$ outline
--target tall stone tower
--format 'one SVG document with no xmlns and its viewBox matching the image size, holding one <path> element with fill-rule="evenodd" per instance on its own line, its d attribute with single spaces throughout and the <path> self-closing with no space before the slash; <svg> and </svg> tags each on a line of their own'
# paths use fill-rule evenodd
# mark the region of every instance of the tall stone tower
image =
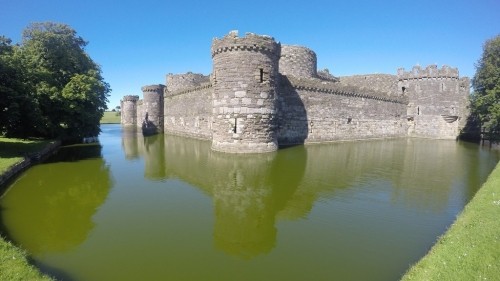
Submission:
<svg viewBox="0 0 500 281">
<path fill-rule="evenodd" d="M 137 123 L 137 101 L 139 100 L 139 96 L 135 95 L 125 95 L 121 101 L 121 124 L 124 126 L 131 126 L 135 127 Z"/>
<path fill-rule="evenodd" d="M 275 151 L 278 147 L 275 127 L 276 123 L 276 106 L 279 62 L 281 46 L 271 37 L 247 33 L 245 37 L 238 37 L 237 31 L 233 31 L 221 39 L 215 38 L 212 43 L 211 52 L 213 63 L 212 81 L 213 89 L 213 116 L 214 120 L 212 128 L 213 135 L 212 150 L 235 153 L 255 153 Z"/>
<path fill-rule="evenodd" d="M 469 78 L 459 78 L 458 69 L 444 66 L 439 70 L 436 65 L 430 65 L 423 69 L 419 66 L 415 66 L 411 71 L 407 72 L 403 69 L 398 69 L 398 89 L 403 95 L 407 95 L 409 101 L 407 113 L 409 122 L 408 133 L 409 136 L 447 139 L 454 139 L 458 137 L 466 121 L 469 90 Z"/>
<path fill-rule="evenodd" d="M 143 92 L 143 102 L 142 111 L 143 115 L 142 126 L 143 132 L 147 134 L 154 134 L 163 131 L 164 108 L 163 105 L 163 96 L 165 85 L 149 85 L 141 88 Z"/>
<path fill-rule="evenodd" d="M 284 75 L 288 76 L 292 76 L 300 78 L 313 78 L 317 77 L 317 57 L 315 52 L 305 47 L 300 46 L 286 45 L 282 45 L 281 50 L 281 57 L 279 63 L 279 72 Z"/>
</svg>

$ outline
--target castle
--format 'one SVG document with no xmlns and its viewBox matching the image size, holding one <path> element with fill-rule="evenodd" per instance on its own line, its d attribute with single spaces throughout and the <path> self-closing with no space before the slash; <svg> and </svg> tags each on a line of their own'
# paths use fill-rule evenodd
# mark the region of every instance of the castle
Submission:
<svg viewBox="0 0 500 281">
<path fill-rule="evenodd" d="M 383 74 L 359 75 L 344 77 L 334 77 L 327 71 L 317 71 L 317 55 L 311 50 L 303 46 L 282 45 L 271 37 L 248 33 L 243 37 L 239 37 L 237 31 L 232 31 L 221 39 L 213 39 L 211 50 L 213 70 L 210 76 L 191 73 L 166 75 L 166 85 L 152 85 L 142 87 L 143 99 L 136 95 L 125 95 L 121 102 L 123 127 L 142 128 L 144 134 L 165 133 L 210 140 L 213 150 L 231 153 L 256 153 L 276 151 L 279 146 L 347 140 L 406 137 L 420 137 L 442 139 L 456 139 L 464 126 L 468 112 L 469 78 L 460 78 L 457 69 L 444 66 L 438 69 L 435 64 L 424 68 L 416 65 L 410 72 L 399 68 L 397 75 Z"/>
</svg>

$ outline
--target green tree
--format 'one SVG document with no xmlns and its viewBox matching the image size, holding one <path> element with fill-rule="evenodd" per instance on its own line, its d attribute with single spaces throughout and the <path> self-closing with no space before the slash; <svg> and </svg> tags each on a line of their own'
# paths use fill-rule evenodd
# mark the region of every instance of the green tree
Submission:
<svg viewBox="0 0 500 281">
<path fill-rule="evenodd" d="M 35 100 L 31 98 L 24 82 L 23 74 L 19 62 L 15 59 L 14 54 L 16 46 L 11 46 L 11 40 L 3 36 L 0 36 L 0 133 L 9 136 L 25 137 L 29 135 L 29 128 L 36 124 L 39 119 L 39 112 Z"/>
<path fill-rule="evenodd" d="M 500 35 L 486 41 L 483 47 L 483 52 L 482 56 L 476 65 L 476 73 L 472 81 L 474 92 L 472 99 L 472 106 L 473 112 L 479 119 L 485 129 L 498 136 L 500 133 Z"/>
<path fill-rule="evenodd" d="M 15 81 L 22 81 L 23 93 L 19 95 L 27 98 L 32 101 L 33 110 L 37 120 L 31 124 L 28 131 L 34 136 L 53 138 L 74 139 L 86 136 L 96 136 L 99 132 L 99 121 L 105 111 L 108 94 L 110 90 L 109 86 L 102 77 L 100 68 L 89 56 L 85 51 L 86 41 L 82 38 L 68 25 L 49 22 L 31 24 L 24 30 L 21 44 L 13 48 L 12 60 L 16 62 L 20 73 Z M 27 114 L 24 110 L 20 110 L 22 115 Z"/>
</svg>

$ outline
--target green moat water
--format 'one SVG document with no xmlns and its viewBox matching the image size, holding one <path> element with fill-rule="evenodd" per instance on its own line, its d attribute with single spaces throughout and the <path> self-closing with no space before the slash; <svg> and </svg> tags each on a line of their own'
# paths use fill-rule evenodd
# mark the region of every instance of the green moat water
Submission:
<svg viewBox="0 0 500 281">
<path fill-rule="evenodd" d="M 212 152 L 209 142 L 161 135 L 146 138 L 131 132 L 123 132 L 119 125 L 103 125 L 99 145 L 68 147 L 47 162 L 29 169 L 14 182 L 0 199 L 0 228 L 2 233 L 29 252 L 36 266 L 64 280 L 397 280 L 409 266 L 423 256 L 473 196 L 500 158 L 500 154 L 473 144 L 421 139 L 407 139 L 337 143 L 284 148 L 275 153 L 256 155 L 234 155 Z"/>
</svg>

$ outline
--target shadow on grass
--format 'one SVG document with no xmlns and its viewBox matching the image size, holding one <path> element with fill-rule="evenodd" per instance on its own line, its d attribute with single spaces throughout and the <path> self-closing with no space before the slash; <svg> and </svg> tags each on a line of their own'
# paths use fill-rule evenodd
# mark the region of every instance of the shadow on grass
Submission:
<svg viewBox="0 0 500 281">
<path fill-rule="evenodd" d="M 5 139 L 0 138 L 0 158 L 6 158 L 23 157 L 39 151 L 49 144 L 52 142 L 50 141 L 40 141 L 24 142 L 20 140 L 18 141 L 5 141 Z"/>
</svg>

